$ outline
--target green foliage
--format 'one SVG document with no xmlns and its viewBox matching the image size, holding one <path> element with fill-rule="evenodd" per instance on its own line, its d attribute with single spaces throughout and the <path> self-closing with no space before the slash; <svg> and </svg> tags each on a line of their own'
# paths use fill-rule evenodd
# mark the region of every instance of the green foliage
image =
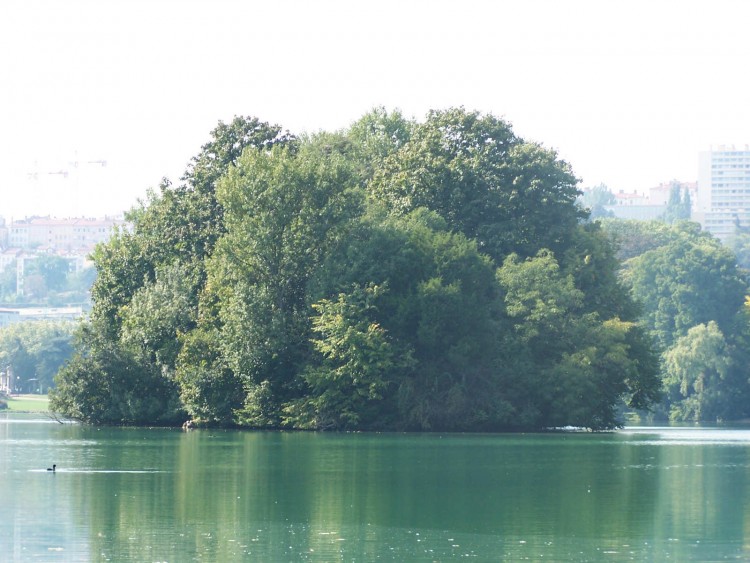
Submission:
<svg viewBox="0 0 750 563">
<path fill-rule="evenodd" d="M 627 406 L 638 409 L 656 402 L 659 398 L 658 361 L 633 323 L 625 323 L 616 318 L 601 323 L 594 315 L 585 315 L 571 325 L 570 335 L 579 342 L 562 354 L 559 362 L 552 366 L 548 374 L 553 400 L 552 406 L 548 411 L 551 418 L 547 424 L 554 427 L 568 424 L 598 428 L 613 428 L 620 424 L 617 417 L 619 405 L 618 399 L 623 398 Z"/>
<path fill-rule="evenodd" d="M 183 177 L 197 191 L 209 193 L 214 191 L 216 183 L 232 165 L 236 164 L 244 152 L 249 149 L 259 152 L 267 151 L 276 145 L 294 147 L 297 142 L 296 138 L 278 126 L 262 122 L 255 117 L 236 116 L 228 125 L 221 121 L 211 133 L 212 140 L 201 147 L 201 152 L 191 160 L 189 167 Z"/>
<path fill-rule="evenodd" d="M 173 424 L 185 418 L 174 382 L 164 376 L 159 368 L 137 350 L 129 349 L 114 341 L 104 338 L 106 331 L 101 331 L 94 325 L 84 325 L 79 333 L 76 352 L 72 358 L 60 371 L 55 378 L 56 388 L 50 391 L 50 410 L 87 422 L 106 424 Z"/>
<path fill-rule="evenodd" d="M 723 332 L 728 330 L 734 321 L 735 316 L 742 305 L 747 287 L 737 270 L 735 258 L 730 251 L 717 240 L 706 234 L 694 232 L 688 223 L 685 228 L 678 225 L 671 240 L 664 245 L 648 251 L 628 262 L 624 277 L 643 306 L 646 325 L 663 350 L 667 348 L 678 338 L 687 334 L 688 330 L 697 325 L 715 321 Z"/>
<path fill-rule="evenodd" d="M 707 324 L 700 324 L 691 328 L 685 336 L 680 337 L 664 355 L 665 385 L 671 405 L 670 418 L 677 420 L 692 420 L 697 421 L 722 419 L 726 413 L 725 409 L 727 404 L 723 395 L 732 394 L 732 388 L 725 385 L 730 371 L 732 361 L 728 345 L 716 322 L 711 321 Z"/>
<path fill-rule="evenodd" d="M 612 240 L 617 247 L 616 257 L 623 262 L 665 245 L 678 236 L 675 229 L 661 221 L 647 221 L 612 219 L 605 219 L 599 221 L 604 231 Z"/>
<path fill-rule="evenodd" d="M 286 408 L 287 416 L 284 423 L 305 428 L 357 428 L 373 426 L 379 413 L 377 409 L 370 407 L 369 403 L 382 400 L 389 386 L 411 363 L 409 355 L 401 354 L 380 325 L 372 319 L 375 302 L 385 289 L 374 284 L 364 288 L 354 287 L 348 294 L 340 293 L 335 301 L 324 299 L 313 305 L 317 315 L 313 318 L 314 347 L 320 358 L 307 368 L 302 377 L 310 388 L 310 397 L 294 402 Z"/>
<path fill-rule="evenodd" d="M 0 273 L 0 302 L 7 303 L 19 303 L 58 307 L 73 304 L 86 304 L 89 300 L 89 292 L 96 276 L 96 270 L 92 267 L 86 267 L 78 272 L 73 271 L 71 261 L 63 257 L 52 255 L 40 255 L 32 260 L 26 260 L 23 278 L 23 294 L 18 296 L 17 289 L 18 277 L 16 260 L 12 261 Z"/>
<path fill-rule="evenodd" d="M 612 217 L 613 213 L 607 210 L 605 206 L 615 204 L 615 196 L 606 185 L 602 183 L 593 187 L 583 190 L 581 197 L 581 202 L 584 208 L 588 209 L 590 220 L 608 217 Z"/>
<path fill-rule="evenodd" d="M 577 205 L 576 178 L 554 152 L 517 137 L 505 121 L 461 108 L 431 112 L 423 124 L 378 107 L 345 130 L 296 138 L 254 118 L 237 118 L 229 124 L 219 124 L 176 188 L 167 181 L 131 214 L 132 232 L 121 231 L 93 254 L 99 274 L 92 291 L 94 302 L 91 318 L 82 329 L 76 355 L 59 376 L 53 406 L 62 413 L 88 421 L 127 424 L 176 421 L 185 416 L 206 425 L 348 429 L 459 430 L 534 429 L 572 424 L 598 429 L 617 426 L 616 412 L 623 401 L 647 409 L 658 397 L 657 365 L 645 335 L 634 323 L 637 309 L 618 278 L 614 245 L 597 223 L 582 223 L 588 214 Z"/>
<path fill-rule="evenodd" d="M 121 340 L 124 345 L 139 349 L 150 357 L 152 362 L 166 370 L 174 366 L 179 349 L 178 335 L 187 332 L 195 325 L 195 313 L 193 291 L 197 284 L 191 277 L 196 275 L 195 270 L 175 264 L 157 270 L 154 281 L 141 286 L 134 294 L 128 304 L 121 307 L 119 315 L 122 320 L 122 329 Z"/>
<path fill-rule="evenodd" d="M 14 299 L 17 291 L 17 282 L 16 261 L 13 260 L 0 271 L 0 299 L 4 302 L 9 302 Z"/>
<path fill-rule="evenodd" d="M 566 163 L 557 159 L 555 153 L 536 144 L 523 141 L 514 135 L 509 124 L 492 116 L 459 109 L 430 112 L 425 123 L 416 126 L 409 141 L 384 162 L 383 168 L 376 173 L 370 189 L 373 196 L 385 201 L 392 210 L 403 213 L 422 207 L 435 211 L 445 219 L 450 227 L 478 241 L 481 250 L 498 261 L 511 252 L 532 255 L 542 248 L 560 250 L 570 232 L 585 214 L 575 204 L 578 193 L 575 179 Z"/>
<path fill-rule="evenodd" d="M 524 342 L 541 341 L 542 345 L 553 344 L 548 338 L 551 334 L 564 328 L 563 324 L 567 319 L 570 313 L 581 308 L 583 301 L 583 293 L 575 287 L 572 276 L 561 275 L 558 263 L 549 251 L 541 251 L 535 258 L 522 261 L 517 255 L 511 255 L 505 261 L 502 268 L 498 270 L 498 279 L 505 294 L 506 313 L 509 318 L 514 319 L 514 329 Z"/>
<path fill-rule="evenodd" d="M 657 415 L 679 420 L 743 419 L 749 415 L 750 384 L 745 367 L 749 359 L 750 343 L 748 318 L 742 306 L 748 288 L 742 272 L 738 270 L 735 256 L 717 240 L 700 230 L 697 224 L 677 222 L 670 226 L 657 222 L 605 221 L 602 226 L 622 244 L 620 254 L 629 259 L 624 263 L 623 278 L 641 304 L 643 327 L 661 349 L 661 371 L 664 388 L 664 400 Z"/>
<path fill-rule="evenodd" d="M 154 280 L 154 267 L 144 255 L 142 242 L 134 235 L 124 230 L 119 230 L 113 234 L 106 244 L 97 245 L 92 256 L 99 274 L 91 289 L 93 305 L 91 314 L 94 319 L 101 319 L 100 328 L 106 330 L 110 339 L 118 338 L 121 324 L 120 309 L 130 301 L 135 293 L 143 284 Z"/>
<path fill-rule="evenodd" d="M 738 224 L 737 223 L 734 234 L 729 238 L 728 245 L 734 253 L 737 258 L 738 266 L 746 271 L 745 275 L 748 276 L 747 271 L 750 271 L 750 228 L 743 227 Z"/>
<path fill-rule="evenodd" d="M 678 182 L 672 181 L 670 188 L 670 193 L 665 213 L 663 218 L 666 223 L 673 223 L 679 221 L 683 221 L 690 220 L 692 203 L 691 202 L 689 191 L 685 190 L 684 195 Z"/>
<path fill-rule="evenodd" d="M 500 409 L 495 402 L 503 387 L 493 387 L 495 351 L 493 344 L 495 333 L 491 315 L 497 291 L 492 260 L 478 252 L 476 243 L 462 235 L 448 232 L 444 220 L 432 212 L 418 210 L 404 217 L 386 216 L 372 209 L 330 255 L 312 285 L 315 295 L 337 295 L 343 291 L 348 295 L 352 287 L 387 286 L 388 290 L 379 293 L 367 319 L 386 331 L 390 347 L 395 347 L 404 363 L 392 370 L 377 422 L 367 423 L 372 427 L 393 427 L 415 429 L 473 428 L 499 426 Z"/>
<path fill-rule="evenodd" d="M 53 379 L 58 370 L 73 355 L 73 334 L 76 324 L 68 322 L 37 321 L 14 324 L 0 328 L 0 370 L 10 367 L 15 377 L 15 385 L 18 391 L 27 392 L 45 392 L 54 385 Z"/>
<path fill-rule="evenodd" d="M 211 140 L 201 147 L 200 153 L 192 159 L 182 179 L 184 183 L 174 188 L 167 179 L 160 186 L 159 195 L 152 194 L 148 206 L 131 212 L 137 237 L 143 244 L 143 252 L 151 264 L 162 264 L 177 259 L 184 262 L 200 261 L 209 256 L 216 241 L 223 232 L 223 209 L 216 198 L 216 187 L 219 180 L 229 169 L 237 163 L 246 149 L 258 152 L 267 150 L 276 145 L 295 146 L 295 137 L 281 131 L 281 127 L 262 122 L 256 118 L 236 116 L 229 124 L 220 121 L 211 134 Z"/>
<path fill-rule="evenodd" d="M 68 276 L 70 272 L 70 262 L 64 258 L 52 255 L 39 255 L 33 260 L 27 260 L 23 278 L 23 288 L 24 298 L 32 302 L 40 303 L 48 301 L 53 305 L 59 305 L 54 296 L 66 288 Z"/>
<path fill-rule="evenodd" d="M 587 312 L 596 312 L 604 319 L 616 317 L 628 321 L 636 321 L 639 315 L 639 310 L 629 295 L 619 276 L 620 262 L 617 258 L 617 247 L 611 238 L 602 227 L 601 222 L 586 222 L 570 234 L 568 247 L 560 258 L 560 266 L 566 274 L 572 275 L 575 286 L 585 294 L 583 306 Z"/>
<path fill-rule="evenodd" d="M 95 317 L 106 319 L 116 335 L 119 329 L 121 307 L 128 304 L 137 290 L 143 285 L 154 282 L 157 268 L 177 262 L 194 269 L 191 278 L 195 284 L 191 292 L 193 307 L 197 306 L 197 297 L 204 279 L 203 262 L 211 253 L 215 242 L 223 232 L 223 209 L 215 199 L 216 182 L 240 157 L 244 149 L 265 150 L 277 144 L 293 144 L 293 137 L 281 133 L 281 128 L 247 117 L 236 117 L 229 125 L 222 122 L 211 132 L 211 139 L 192 160 L 183 178 L 184 184 L 174 188 L 166 178 L 160 185 L 159 193 L 151 192 L 148 201 L 131 211 L 127 217 L 132 223 L 132 232 L 121 231 L 104 245 L 99 245 L 92 256 L 100 273 L 92 290 Z"/>
<path fill-rule="evenodd" d="M 513 354 L 514 372 L 522 388 L 521 393 L 527 401 L 523 418 L 532 420 L 535 426 L 553 427 L 570 425 L 598 428 L 612 428 L 618 425 L 616 416 L 620 398 L 635 406 L 647 406 L 659 398 L 658 365 L 643 335 L 632 322 L 625 322 L 615 317 L 602 321 L 597 313 L 587 312 L 584 306 L 584 293 L 576 288 L 572 276 L 563 274 L 551 252 L 543 251 L 536 257 L 522 261 L 512 254 L 498 271 L 498 279 L 504 291 L 505 311 L 512 323 L 514 334 L 509 347 Z"/>
<path fill-rule="evenodd" d="M 252 386 L 268 381 L 276 397 L 283 401 L 296 395 L 300 367 L 309 351 L 309 312 L 306 290 L 309 279 L 316 270 L 330 245 L 343 236 L 349 217 L 355 215 L 362 199 L 354 187 L 356 179 L 348 162 L 337 152 L 319 151 L 320 145 L 311 142 L 293 151 L 286 147 L 276 147 L 266 152 L 247 152 L 219 185 L 217 195 L 225 211 L 226 233 L 219 242 L 211 264 L 209 287 L 216 292 L 229 366 Z"/>
<path fill-rule="evenodd" d="M 97 246 L 93 256 L 99 274 L 92 288 L 93 305 L 89 330 L 96 326 L 102 337 L 82 339 L 81 354 L 63 377 L 66 384 L 57 394 L 57 405 L 71 409 L 62 413 L 92 421 L 131 423 L 142 420 L 162 420 L 153 410 L 158 405 L 168 405 L 167 419 L 184 407 L 173 407 L 179 394 L 172 379 L 181 349 L 180 335 L 196 328 L 199 318 L 199 299 L 206 281 L 206 262 L 224 229 L 223 209 L 216 199 L 216 183 L 240 157 L 244 150 L 266 150 L 278 144 L 293 146 L 296 140 L 278 127 L 247 117 L 236 117 L 230 124 L 220 123 L 211 133 L 211 139 L 191 162 L 180 186 L 174 187 L 165 178 L 157 193 L 151 191 L 148 201 L 128 213 L 132 231 L 119 230 L 106 244 Z M 115 406 L 89 412 L 85 408 L 85 394 L 72 384 L 75 377 L 89 378 L 88 368 L 105 380 L 95 384 L 91 391 L 107 384 L 120 385 L 118 378 L 138 364 L 143 366 L 144 388 L 163 394 L 152 397 L 153 401 L 132 400 L 129 407 Z M 121 362 L 108 363 L 104 355 L 111 350 Z"/>
<path fill-rule="evenodd" d="M 226 366 L 217 343 L 221 341 L 221 334 L 215 329 L 203 327 L 182 335 L 182 345 L 177 363 L 175 379 L 179 387 L 180 398 L 191 419 L 200 424 L 212 424 L 228 425 L 233 423 L 236 410 L 241 408 L 244 396 L 242 380 Z"/>
<path fill-rule="evenodd" d="M 25 275 L 26 279 L 30 279 L 35 276 L 39 276 L 46 290 L 59 291 L 65 287 L 68 274 L 70 270 L 70 262 L 66 259 L 58 256 L 50 255 L 42 255 L 27 263 Z"/>
<path fill-rule="evenodd" d="M 389 112 L 381 107 L 373 110 L 351 125 L 345 134 L 349 158 L 357 163 L 359 174 L 364 184 L 372 178 L 377 170 L 382 167 L 386 159 L 395 153 L 409 141 L 416 123 L 405 119 L 399 111 Z"/>
</svg>

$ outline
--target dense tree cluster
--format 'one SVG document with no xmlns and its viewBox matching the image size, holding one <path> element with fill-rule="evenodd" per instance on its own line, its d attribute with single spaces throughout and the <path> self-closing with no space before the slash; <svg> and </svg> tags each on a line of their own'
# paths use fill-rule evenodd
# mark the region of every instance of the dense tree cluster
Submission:
<svg viewBox="0 0 750 563">
<path fill-rule="evenodd" d="M 93 287 L 93 312 L 80 333 L 76 355 L 60 374 L 51 405 L 62 413 L 98 423 L 172 423 L 190 417 L 203 424 L 326 429 L 494 430 L 576 426 L 598 429 L 615 427 L 621 407 L 646 408 L 659 398 L 658 359 L 637 319 L 637 309 L 619 278 L 614 245 L 598 224 L 585 223 L 572 170 L 552 151 L 517 137 L 506 121 L 462 109 L 431 112 L 422 123 L 377 108 L 344 131 L 296 137 L 251 117 L 218 126 L 177 187 L 167 182 L 130 216 L 133 231 L 122 231 L 93 253 L 99 275 Z"/>
<path fill-rule="evenodd" d="M 579 199 L 582 205 L 589 213 L 590 219 L 597 219 L 609 217 L 615 216 L 612 211 L 607 209 L 606 206 L 610 206 L 615 204 L 616 200 L 615 196 L 605 184 L 602 183 L 589 188 L 584 188 Z"/>
<path fill-rule="evenodd" d="M 737 267 L 737 259 L 730 249 L 692 223 L 678 222 L 671 226 L 656 222 L 649 222 L 608 220 L 604 222 L 604 229 L 622 242 L 623 278 L 641 304 L 643 324 L 661 352 L 661 371 L 664 387 L 664 400 L 657 413 L 675 420 L 707 421 L 744 419 L 750 416 L 750 384 L 748 371 L 750 346 L 750 310 L 746 302 L 748 287 L 746 275 Z"/>
<path fill-rule="evenodd" d="M 23 279 L 23 293 L 19 296 L 17 265 L 15 260 L 11 261 L 4 269 L 0 270 L 0 303 L 9 304 L 27 304 L 57 306 L 63 306 L 71 303 L 88 305 L 90 289 L 96 276 L 96 270 L 91 265 L 78 271 L 73 271 L 69 260 L 59 256 L 42 254 L 31 260 L 26 260 L 26 264 Z"/>
<path fill-rule="evenodd" d="M 13 324 L 0 328 L 0 371 L 10 370 L 13 375 L 12 391 L 27 393 L 46 393 L 53 385 L 53 379 L 61 366 L 67 362 L 74 350 L 73 337 L 76 324 L 68 321 L 57 322 L 51 321 L 30 321 Z"/>
</svg>

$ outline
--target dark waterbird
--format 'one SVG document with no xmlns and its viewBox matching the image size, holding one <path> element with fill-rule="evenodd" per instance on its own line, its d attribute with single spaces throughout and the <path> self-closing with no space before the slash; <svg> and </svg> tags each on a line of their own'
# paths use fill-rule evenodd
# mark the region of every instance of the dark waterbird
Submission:
<svg viewBox="0 0 750 563">
<path fill-rule="evenodd" d="M 47 468 L 47 471 L 55 472 L 56 470 L 56 464 L 53 464 L 51 468 Z"/>
</svg>

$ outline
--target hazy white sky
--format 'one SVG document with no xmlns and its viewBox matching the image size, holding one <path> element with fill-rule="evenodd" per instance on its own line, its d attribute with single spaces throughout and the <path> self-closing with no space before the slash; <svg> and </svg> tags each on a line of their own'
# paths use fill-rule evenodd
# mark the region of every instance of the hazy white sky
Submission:
<svg viewBox="0 0 750 563">
<path fill-rule="evenodd" d="M 750 3 L 745 0 L 450 0 L 265 0 L 3 0 L 0 4 L 0 214 L 6 218 L 37 214 L 64 216 L 113 214 L 131 206 L 164 176 L 176 180 L 219 120 L 230 121 L 234 115 L 253 115 L 297 133 L 344 128 L 377 104 L 422 119 L 428 110 L 461 105 L 508 119 L 519 135 L 558 150 L 586 186 L 604 182 L 614 190 L 642 190 L 673 178 L 689 181 L 697 178 L 697 153 L 713 144 L 750 144 Z"/>
</svg>

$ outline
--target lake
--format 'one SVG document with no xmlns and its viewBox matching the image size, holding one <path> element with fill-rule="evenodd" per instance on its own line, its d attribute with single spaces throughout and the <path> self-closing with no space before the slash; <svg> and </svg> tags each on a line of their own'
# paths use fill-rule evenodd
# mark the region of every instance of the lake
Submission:
<svg viewBox="0 0 750 563">
<path fill-rule="evenodd" d="M 724 427 L 634 427 L 611 433 L 507 434 L 408 434 L 324 433 L 104 428 L 56 422 L 38 415 L 0 414 L 0 560 L 19 561 L 441 561 L 468 558 L 480 561 L 522 560 L 547 561 L 703 561 L 750 559 L 750 429 Z M 54 462 L 58 467 L 55 473 L 46 471 Z"/>
</svg>

